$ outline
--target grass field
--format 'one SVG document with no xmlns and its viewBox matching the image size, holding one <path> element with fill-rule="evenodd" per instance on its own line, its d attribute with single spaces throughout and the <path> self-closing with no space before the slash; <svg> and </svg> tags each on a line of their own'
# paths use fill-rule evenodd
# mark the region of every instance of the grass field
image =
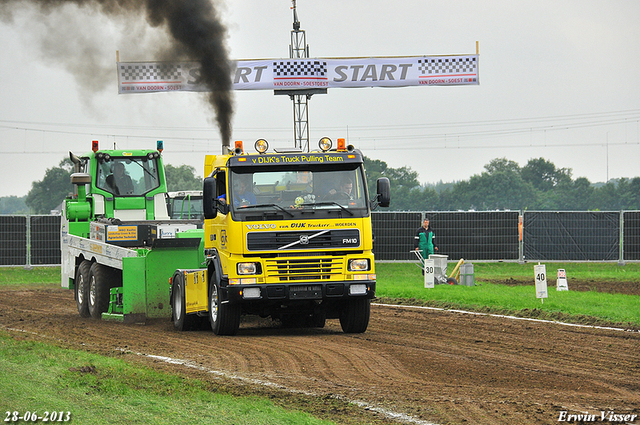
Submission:
<svg viewBox="0 0 640 425">
<path fill-rule="evenodd" d="M 235 397 L 220 391 L 214 384 L 158 372 L 115 358 L 101 356 L 81 351 L 60 348 L 52 345 L 36 342 L 16 340 L 0 331 L 0 368 L 2 375 L 0 382 L 0 410 L 3 420 L 10 422 L 14 411 L 21 417 L 27 412 L 37 412 L 37 417 L 44 417 L 48 411 L 47 422 L 64 423 L 70 418 L 70 423 L 81 424 L 265 424 L 333 424 L 302 412 L 284 409 L 263 397 Z M 44 422 L 31 419 L 23 422 Z"/>
<path fill-rule="evenodd" d="M 60 286 L 61 277 L 60 276 L 60 267 L 34 267 L 30 269 L 25 269 L 21 267 L 0 267 L 0 286 L 21 286 L 25 285 L 34 286 L 49 286 L 53 285 Z"/>
<path fill-rule="evenodd" d="M 548 283 L 548 297 L 543 302 L 535 296 L 533 264 L 501 263 L 474 263 L 475 287 L 439 285 L 432 289 L 425 289 L 423 278 L 419 270 L 414 264 L 400 263 L 384 263 L 375 265 L 378 278 L 377 295 L 383 302 L 414 303 L 447 308 L 460 308 L 568 321 L 577 323 L 630 325 L 636 327 L 640 326 L 640 296 L 604 293 L 595 291 L 580 292 L 576 291 L 556 291 L 555 286 Z M 571 279 L 598 282 L 616 281 L 637 282 L 640 286 L 640 264 L 635 263 L 622 266 L 610 263 L 554 263 L 546 265 L 547 275 L 555 278 L 558 268 L 566 270 Z M 488 281 L 511 279 L 523 281 L 531 281 L 530 285 L 509 286 L 486 282 Z"/>
</svg>

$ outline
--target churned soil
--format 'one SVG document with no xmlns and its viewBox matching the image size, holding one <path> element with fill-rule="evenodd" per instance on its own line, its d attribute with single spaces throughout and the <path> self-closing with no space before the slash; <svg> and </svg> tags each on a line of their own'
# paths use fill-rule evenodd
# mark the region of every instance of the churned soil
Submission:
<svg viewBox="0 0 640 425">
<path fill-rule="evenodd" d="M 575 291 L 594 291 L 615 294 L 636 295 L 640 295 L 640 283 L 631 281 L 610 281 L 602 282 L 594 280 L 572 280 L 568 284 L 570 290 Z M 521 285 L 532 286 L 532 280 L 521 280 L 510 278 L 505 279 L 483 279 L 483 281 L 510 286 L 517 286 Z M 549 288 L 555 288 L 556 284 L 556 280 L 550 279 L 548 283 Z"/>
<path fill-rule="evenodd" d="M 563 416 L 592 413 L 600 420 L 601 411 L 613 411 L 617 414 L 640 414 L 640 335 L 639 331 L 580 326 L 408 306 L 372 305 L 370 326 L 364 334 L 343 334 L 337 321 L 328 321 L 324 328 L 284 329 L 268 320 L 244 319 L 237 337 L 219 337 L 208 331 L 176 332 L 169 320 L 155 320 L 133 325 L 82 318 L 77 314 L 72 292 L 64 289 L 0 289 L 0 329 L 17 338 L 37 339 L 66 347 L 115 356 L 159 369 L 209 382 L 213 390 L 239 394 L 264 395 L 285 406 L 308 411 L 320 417 L 344 423 L 493 424 L 553 424 Z"/>
</svg>

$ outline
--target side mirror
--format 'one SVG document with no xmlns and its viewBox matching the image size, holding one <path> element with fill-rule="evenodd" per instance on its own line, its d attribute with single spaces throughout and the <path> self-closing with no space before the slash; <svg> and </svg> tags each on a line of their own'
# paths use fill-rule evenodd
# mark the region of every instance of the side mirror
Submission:
<svg viewBox="0 0 640 425">
<path fill-rule="evenodd" d="M 203 188 L 203 210 L 205 219 L 214 219 L 217 215 L 217 203 L 215 198 L 216 188 L 216 179 L 213 177 L 208 177 L 204 179 Z"/>
<path fill-rule="evenodd" d="M 377 204 L 382 207 L 388 207 L 390 203 L 390 180 L 386 177 L 382 177 L 377 180 Z"/>
</svg>

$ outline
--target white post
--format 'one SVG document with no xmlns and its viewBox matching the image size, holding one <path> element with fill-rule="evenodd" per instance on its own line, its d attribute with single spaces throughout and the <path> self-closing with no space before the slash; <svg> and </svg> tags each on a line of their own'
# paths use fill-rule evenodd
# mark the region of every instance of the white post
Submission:
<svg viewBox="0 0 640 425">
<path fill-rule="evenodd" d="M 435 267 L 433 259 L 424 259 L 423 263 L 424 265 L 423 272 L 424 270 L 424 288 L 435 288 Z"/>
<path fill-rule="evenodd" d="M 557 272 L 557 283 L 556 287 L 557 291 L 569 291 L 565 269 L 558 269 Z"/>
<path fill-rule="evenodd" d="M 546 266 L 538 264 L 534 266 L 535 284 L 536 294 L 537 298 L 541 299 L 541 302 L 544 303 L 544 298 L 548 297 L 547 287 L 546 272 Z"/>
</svg>

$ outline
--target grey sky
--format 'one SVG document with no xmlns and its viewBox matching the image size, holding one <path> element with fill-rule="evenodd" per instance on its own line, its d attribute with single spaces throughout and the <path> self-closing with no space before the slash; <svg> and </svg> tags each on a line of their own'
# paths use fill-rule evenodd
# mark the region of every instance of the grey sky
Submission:
<svg viewBox="0 0 640 425">
<path fill-rule="evenodd" d="M 559 167 L 573 168 L 573 178 L 585 176 L 593 183 L 611 178 L 640 176 L 640 25 L 640 1 L 584 1 L 455 1 L 298 0 L 298 14 L 313 57 L 393 56 L 474 54 L 479 40 L 480 66 L 479 86 L 336 89 L 311 98 L 309 112 L 311 146 L 322 136 L 343 137 L 369 157 L 386 161 L 391 167 L 407 166 L 418 172 L 422 182 L 463 180 L 481 172 L 491 159 L 502 156 L 524 165 L 531 158 L 544 157 Z M 14 12 L 13 21 L 0 21 L 0 154 L 2 158 L 0 196 L 26 195 L 33 181 L 42 179 L 47 168 L 56 167 L 70 150 L 77 154 L 88 151 L 92 140 L 99 140 L 102 147 L 155 148 L 155 140 L 164 140 L 164 159 L 173 165 L 190 164 L 202 175 L 204 153 L 220 153 L 220 138 L 212 112 L 198 93 L 117 94 L 116 49 L 122 61 L 156 60 L 152 46 L 162 42 L 163 34 L 148 28 L 141 18 L 112 20 L 68 6 L 47 18 L 26 7 Z M 219 6 L 223 22 L 227 25 L 231 59 L 288 58 L 292 17 L 290 0 L 233 0 Z M 274 96 L 272 91 L 236 91 L 232 140 L 243 140 L 249 148 L 257 138 L 265 138 L 275 147 L 293 147 L 292 103 L 287 96 Z"/>
</svg>

